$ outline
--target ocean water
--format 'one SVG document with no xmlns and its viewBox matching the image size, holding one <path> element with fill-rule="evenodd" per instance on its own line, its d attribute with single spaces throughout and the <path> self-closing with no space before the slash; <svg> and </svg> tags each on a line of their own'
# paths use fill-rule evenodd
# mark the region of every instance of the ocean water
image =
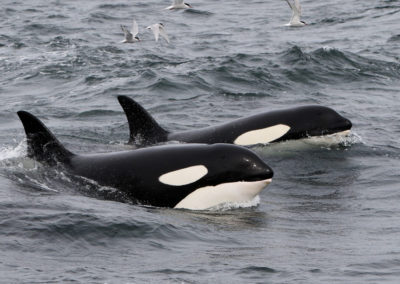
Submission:
<svg viewBox="0 0 400 284">
<path fill-rule="evenodd" d="M 171 1 L 42 1 L 18 1 L 2 0 L 0 12 L 0 225 L 0 283 L 398 283 L 400 276 L 400 191 L 399 179 L 400 159 L 400 103 L 398 97 L 400 90 L 400 0 L 344 1 L 302 1 L 303 19 L 308 25 L 301 28 L 285 27 L 292 13 L 285 1 L 191 1 L 194 9 L 183 11 L 165 11 Z M 127 95 L 138 101 L 166 128 L 172 131 L 188 130 L 213 125 L 260 112 L 307 104 L 325 105 L 333 108 L 353 122 L 352 136 L 336 143 L 316 143 L 311 140 L 286 142 L 252 148 L 275 170 L 274 180 L 253 203 L 201 212 L 137 206 L 118 198 L 106 198 L 111 189 L 76 182 L 64 173 L 44 166 L 26 158 L 25 134 L 16 112 L 24 109 L 38 116 L 71 151 L 78 153 L 103 152 L 127 149 L 128 129 L 126 119 L 116 99 L 117 95 Z M 121 24 L 130 26 L 133 18 L 139 23 L 140 44 L 122 44 Z M 163 22 L 172 44 L 161 40 L 157 43 L 145 26 Z"/>
</svg>

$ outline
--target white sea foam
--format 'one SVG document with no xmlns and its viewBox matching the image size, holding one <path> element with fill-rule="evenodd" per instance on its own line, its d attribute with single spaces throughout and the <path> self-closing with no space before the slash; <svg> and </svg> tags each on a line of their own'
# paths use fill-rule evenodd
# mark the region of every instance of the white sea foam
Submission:
<svg viewBox="0 0 400 284">
<path fill-rule="evenodd" d="M 9 159 L 22 157 L 26 155 L 26 141 L 24 138 L 18 145 L 14 147 L 10 146 L 7 146 L 0 148 L 0 161 Z"/>
<path fill-rule="evenodd" d="M 214 207 L 207 209 L 207 211 L 225 211 L 242 208 L 249 208 L 258 206 L 260 202 L 260 197 L 257 195 L 253 200 L 245 202 L 226 203 L 220 204 Z"/>
<path fill-rule="evenodd" d="M 362 143 L 362 140 L 360 136 L 353 132 L 346 133 L 344 132 L 340 132 L 342 133 L 337 133 L 329 135 L 323 136 L 310 137 L 308 138 L 302 139 L 303 142 L 307 144 L 318 145 L 324 147 L 328 147 L 336 145 L 343 146 L 347 147 L 353 145 L 353 144 Z"/>
</svg>

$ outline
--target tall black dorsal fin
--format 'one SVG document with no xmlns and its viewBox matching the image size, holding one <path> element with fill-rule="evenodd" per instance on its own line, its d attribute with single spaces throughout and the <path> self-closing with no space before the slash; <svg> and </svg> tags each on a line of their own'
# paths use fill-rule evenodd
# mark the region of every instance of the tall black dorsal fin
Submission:
<svg viewBox="0 0 400 284">
<path fill-rule="evenodd" d="M 118 96 L 118 100 L 124 111 L 127 117 L 130 131 L 130 136 L 129 143 L 140 145 L 152 144 L 166 141 L 168 132 L 160 126 L 148 112 L 140 105 L 132 99 L 126 96 Z"/>
<path fill-rule="evenodd" d="M 24 111 L 20 111 L 17 113 L 24 127 L 27 138 L 28 150 L 28 157 L 32 158 L 41 162 L 44 162 L 50 165 L 54 165 L 58 162 L 67 163 L 74 154 L 67 150 L 57 139 L 50 131 L 38 118 L 31 114 Z"/>
</svg>

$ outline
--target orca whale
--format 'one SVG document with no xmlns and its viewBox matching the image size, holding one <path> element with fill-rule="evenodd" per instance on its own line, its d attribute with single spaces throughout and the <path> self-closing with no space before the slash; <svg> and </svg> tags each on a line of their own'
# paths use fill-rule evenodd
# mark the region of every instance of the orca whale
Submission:
<svg viewBox="0 0 400 284">
<path fill-rule="evenodd" d="M 73 174 L 93 180 L 101 185 L 115 188 L 123 192 L 133 201 L 152 206 L 202 210 L 226 203 L 247 202 L 253 200 L 271 181 L 273 172 L 263 160 L 253 152 L 246 148 L 228 144 L 219 144 L 209 145 L 205 144 L 165 145 L 126 151 L 83 155 L 77 155 L 66 149 L 40 120 L 30 113 L 19 110 L 18 115 L 24 127 L 27 139 L 27 156 L 50 166 L 60 166 Z"/>
<path fill-rule="evenodd" d="M 139 104 L 132 99 L 126 96 L 118 96 L 119 102 L 127 116 L 130 132 L 129 144 L 133 144 L 137 146 L 144 146 L 169 141 L 176 141 L 188 143 L 204 143 L 208 144 L 219 143 L 229 143 L 244 146 L 248 146 L 258 144 L 264 144 L 288 140 L 299 139 L 316 136 L 322 136 L 339 133 L 344 135 L 349 133 L 352 123 L 332 109 L 324 106 L 304 106 L 274 111 L 261 113 L 239 119 L 219 125 L 176 133 L 172 133 L 162 128 L 146 110 Z"/>
</svg>

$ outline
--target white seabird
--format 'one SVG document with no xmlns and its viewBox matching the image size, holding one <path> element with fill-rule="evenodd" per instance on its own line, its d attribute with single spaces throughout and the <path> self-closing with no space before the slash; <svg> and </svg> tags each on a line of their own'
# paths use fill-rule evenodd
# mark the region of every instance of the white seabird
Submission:
<svg viewBox="0 0 400 284">
<path fill-rule="evenodd" d="M 132 43 L 140 41 L 139 37 L 137 35 L 139 31 L 137 22 L 134 19 L 131 31 L 128 30 L 126 26 L 122 25 L 121 26 L 122 31 L 124 32 L 124 35 L 125 39 L 121 42 L 124 43 Z"/>
<path fill-rule="evenodd" d="M 170 6 L 164 9 L 172 10 L 175 9 L 185 9 L 192 8 L 192 6 L 190 4 L 186 3 L 184 3 L 184 0 L 174 0 L 171 6 Z"/>
<path fill-rule="evenodd" d="M 294 4 L 292 1 L 293 0 L 286 0 L 286 1 L 291 9 L 292 11 L 292 16 L 290 22 L 285 26 L 292 26 L 296 27 L 305 26 L 306 24 L 305 22 L 300 20 L 301 14 L 301 8 L 300 1 L 298 0 L 294 0 Z"/>
<path fill-rule="evenodd" d="M 155 37 L 156 43 L 158 40 L 160 34 L 169 44 L 170 42 L 168 36 L 164 28 L 164 25 L 161 23 L 157 23 L 159 24 L 154 24 L 147 27 L 147 29 L 151 29 Z"/>
</svg>

